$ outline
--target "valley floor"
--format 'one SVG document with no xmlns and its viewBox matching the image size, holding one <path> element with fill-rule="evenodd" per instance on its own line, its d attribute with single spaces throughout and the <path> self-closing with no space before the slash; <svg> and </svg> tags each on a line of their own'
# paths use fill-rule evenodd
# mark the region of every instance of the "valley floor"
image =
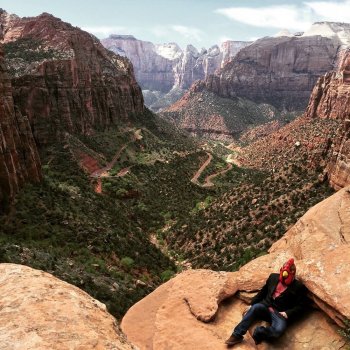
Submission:
<svg viewBox="0 0 350 350">
<path fill-rule="evenodd" d="M 277 169 L 250 169 L 231 164 L 237 154 L 221 142 L 199 141 L 189 138 L 161 119 L 149 113 L 135 119 L 135 127 L 121 127 L 95 133 L 88 137 L 68 135 L 64 143 L 54 145 L 41 154 L 45 180 L 40 184 L 27 186 L 18 196 L 10 214 L 0 218 L 1 261 L 19 263 L 42 269 L 78 286 L 106 304 L 114 316 L 121 317 L 130 306 L 179 271 L 192 267 L 231 271 L 266 251 L 305 211 L 331 193 L 328 185 L 320 180 L 317 168 L 303 166 L 298 159 L 291 159 Z"/>
</svg>

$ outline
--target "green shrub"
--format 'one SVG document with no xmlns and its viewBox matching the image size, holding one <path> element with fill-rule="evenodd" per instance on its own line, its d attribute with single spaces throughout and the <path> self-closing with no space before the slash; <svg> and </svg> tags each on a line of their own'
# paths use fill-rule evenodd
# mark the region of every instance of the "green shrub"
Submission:
<svg viewBox="0 0 350 350">
<path fill-rule="evenodd" d="M 131 269 L 134 265 L 135 263 L 133 259 L 129 257 L 123 257 L 121 260 L 121 262 L 122 266 L 128 269 Z"/>
<path fill-rule="evenodd" d="M 344 321 L 345 327 L 343 329 L 339 330 L 339 334 L 341 334 L 346 340 L 350 345 L 350 320 L 346 320 Z"/>
<path fill-rule="evenodd" d="M 175 274 L 175 272 L 171 270 L 166 270 L 162 272 L 160 277 L 163 282 L 165 282 L 171 279 Z"/>
</svg>

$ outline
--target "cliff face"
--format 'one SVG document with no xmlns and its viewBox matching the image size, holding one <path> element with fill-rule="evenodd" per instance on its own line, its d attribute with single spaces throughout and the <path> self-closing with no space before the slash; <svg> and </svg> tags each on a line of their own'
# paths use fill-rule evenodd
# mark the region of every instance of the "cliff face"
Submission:
<svg viewBox="0 0 350 350">
<path fill-rule="evenodd" d="M 118 54 L 124 55 L 130 59 L 134 66 L 136 78 L 143 90 L 164 93 L 156 98 L 157 101 L 163 98 L 165 94 L 172 90 L 182 91 L 181 95 L 197 80 L 203 80 L 222 66 L 226 62 L 233 58 L 240 49 L 250 44 L 250 42 L 242 42 L 228 41 L 223 43 L 221 47 L 215 45 L 207 50 L 203 49 L 199 52 L 194 46 L 188 45 L 183 51 L 177 44 L 173 43 L 158 45 L 148 42 L 140 40 L 128 35 L 112 35 L 108 38 L 102 40 L 102 44 L 108 49 Z M 179 98 L 179 93 L 173 94 L 167 96 L 169 102 L 165 99 L 165 105 L 175 102 Z M 154 104 L 150 102 L 149 106 Z"/>
<path fill-rule="evenodd" d="M 28 116 L 35 138 L 39 145 L 46 144 L 62 137 L 64 132 L 88 134 L 94 127 L 104 128 L 122 121 L 127 121 L 130 114 L 142 113 L 144 109 L 142 93 L 134 77 L 132 65 L 126 58 L 118 56 L 104 49 L 97 39 L 89 34 L 46 13 L 37 17 L 27 18 L 21 18 L 9 15 L 3 10 L 0 14 L 0 23 L 4 30 L 4 44 L 8 67 L 12 75 L 13 93 L 15 103 L 19 108 L 23 115 Z"/>
<path fill-rule="evenodd" d="M 338 334 L 336 324 L 344 326 L 343 321 L 350 318 L 350 302 L 348 297 L 350 278 L 349 260 L 350 218 L 348 211 L 350 204 L 349 188 L 346 188 L 313 207 L 278 241 L 270 248 L 269 253 L 254 260 L 243 266 L 239 271 L 229 273 L 204 270 L 189 270 L 170 280 L 131 308 L 123 319 L 121 325 L 129 340 L 142 349 L 196 349 L 200 343 L 201 349 L 226 349 L 224 342 L 232 332 L 232 328 L 241 320 L 243 314 L 256 291 L 262 287 L 270 273 L 279 271 L 280 266 L 288 259 L 294 257 L 297 269 L 297 277 L 304 283 L 308 290 L 308 295 L 316 307 L 311 309 L 299 320 L 288 326 L 286 334 L 276 341 L 256 346 L 251 336 L 255 325 L 249 330 L 242 344 L 237 345 L 237 349 L 318 349 L 322 348 L 343 349 L 346 341 Z"/>
<path fill-rule="evenodd" d="M 21 186 L 27 181 L 39 181 L 41 177 L 41 168 L 40 161 L 29 123 L 28 119 L 22 115 L 19 111 L 14 108 L 11 81 L 6 71 L 2 47 L 0 44 L 0 213 L 4 210 L 9 202 L 18 191 Z"/>
<path fill-rule="evenodd" d="M 225 65 L 217 75 L 210 76 L 205 83 L 207 89 L 224 97 L 231 97 L 240 96 L 258 102 L 268 103 L 280 109 L 301 110 L 305 108 L 311 91 L 318 77 L 333 69 L 336 60 L 338 49 L 341 44 L 337 37 L 308 36 L 310 37 L 284 37 L 259 39 L 248 47 L 242 49 L 233 60 Z"/>
<path fill-rule="evenodd" d="M 153 43 L 145 41 L 138 40 L 131 36 L 125 36 L 111 35 L 110 37 L 101 41 L 106 48 L 118 54 L 129 58 L 133 65 L 135 72 L 136 79 L 143 90 L 151 90 L 163 92 L 165 93 L 171 90 L 175 83 L 175 79 L 173 71 L 174 65 L 181 53 L 181 49 L 175 44 L 169 44 L 168 47 L 163 47 L 167 54 L 162 55 L 157 52 L 157 48 Z"/>
<path fill-rule="evenodd" d="M 337 136 L 334 141 L 333 152 L 330 161 L 327 166 L 328 176 L 331 184 L 335 189 L 339 189 L 350 184 L 350 124 L 349 120 L 350 110 L 350 51 L 346 50 L 342 55 L 340 62 L 339 69 L 335 72 L 327 74 L 319 79 L 312 93 L 306 113 L 306 116 L 312 118 L 320 118 L 335 119 L 341 121 L 341 126 L 338 130 Z"/>
</svg>

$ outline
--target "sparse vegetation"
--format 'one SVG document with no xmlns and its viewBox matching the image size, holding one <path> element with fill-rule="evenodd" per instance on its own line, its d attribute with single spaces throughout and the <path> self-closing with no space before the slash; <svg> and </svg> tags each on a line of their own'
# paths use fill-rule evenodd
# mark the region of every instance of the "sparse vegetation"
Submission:
<svg viewBox="0 0 350 350">
<path fill-rule="evenodd" d="M 339 330 L 339 334 L 341 334 L 345 339 L 350 346 L 350 320 L 346 320 L 344 321 L 345 327 Z"/>
<path fill-rule="evenodd" d="M 27 73 L 33 63 L 38 63 L 42 62 L 46 60 L 61 59 L 67 58 L 67 53 L 61 52 L 55 49 L 48 47 L 41 41 L 34 38 L 28 37 L 25 37 L 3 44 L 4 51 L 6 56 L 7 64 L 9 73 L 13 76 L 19 76 Z"/>
<path fill-rule="evenodd" d="M 202 181 L 210 174 L 223 169 L 227 164 L 224 160 L 230 152 L 221 144 L 208 142 L 204 151 L 194 140 L 186 137 L 172 126 L 147 111 L 145 115 L 133 117 L 133 127 L 123 126 L 105 131 L 97 131 L 89 137 L 71 136 L 65 144 L 56 144 L 42 154 L 44 181 L 38 185 L 28 185 L 18 196 L 9 216 L 0 218 L 1 261 L 22 263 L 50 272 L 63 279 L 80 287 L 107 304 L 110 311 L 119 317 L 134 303 L 183 268 L 182 261 L 197 267 L 231 271 L 262 254 L 294 224 L 307 210 L 332 192 L 319 176 L 322 167 L 310 167 L 307 160 L 289 159 L 277 168 L 261 170 L 233 166 L 231 170 L 216 178 L 215 186 L 206 189 L 189 181 L 208 157 L 208 150 L 213 154 L 213 160 L 201 176 Z M 107 165 L 121 148 L 120 158 L 102 179 L 102 194 L 94 193 L 91 180 L 78 166 L 77 149 L 97 160 L 101 167 Z M 119 172 L 126 167 L 128 172 L 119 177 Z"/>
</svg>

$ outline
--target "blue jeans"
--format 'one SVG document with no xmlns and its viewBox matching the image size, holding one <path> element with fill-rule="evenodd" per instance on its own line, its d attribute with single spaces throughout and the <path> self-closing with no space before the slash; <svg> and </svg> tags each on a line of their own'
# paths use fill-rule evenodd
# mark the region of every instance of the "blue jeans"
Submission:
<svg viewBox="0 0 350 350">
<path fill-rule="evenodd" d="M 257 303 L 252 306 L 244 316 L 241 322 L 234 328 L 233 333 L 237 338 L 242 338 L 249 328 L 255 321 L 262 320 L 269 322 L 272 326 L 266 327 L 260 326 L 255 328 L 253 335 L 254 341 L 270 340 L 275 339 L 281 336 L 284 332 L 287 326 L 287 320 L 281 315 L 277 312 L 271 312 L 266 305 L 261 303 Z"/>
</svg>

